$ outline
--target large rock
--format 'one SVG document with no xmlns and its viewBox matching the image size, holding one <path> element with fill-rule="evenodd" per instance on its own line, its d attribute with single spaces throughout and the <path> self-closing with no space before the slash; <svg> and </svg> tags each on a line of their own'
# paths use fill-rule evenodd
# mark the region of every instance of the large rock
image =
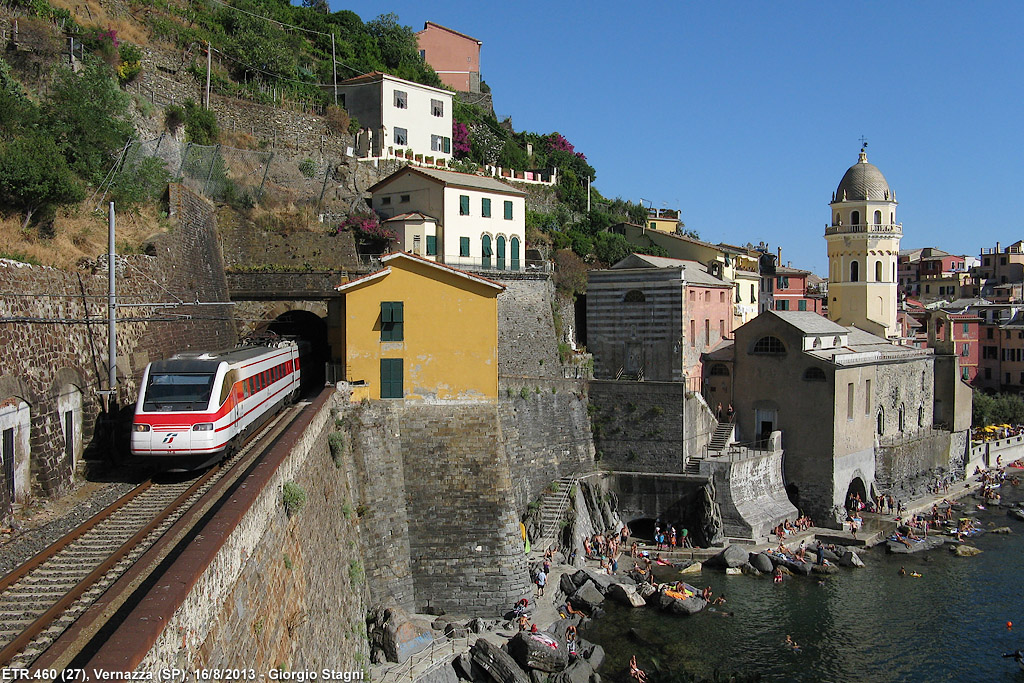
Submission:
<svg viewBox="0 0 1024 683">
<path fill-rule="evenodd" d="M 620 603 L 633 607 L 641 607 L 647 604 L 645 600 L 637 591 L 637 587 L 633 586 L 621 584 L 613 584 L 609 589 L 607 593 L 607 597 Z"/>
<path fill-rule="evenodd" d="M 679 574 L 694 574 L 702 572 L 702 562 L 691 561 L 691 562 L 679 570 Z"/>
<path fill-rule="evenodd" d="M 664 611 L 675 614 L 694 614 L 704 609 L 708 603 L 702 598 L 695 596 L 684 599 L 676 598 L 668 595 L 664 592 L 660 592 L 657 597 L 656 604 Z"/>
<path fill-rule="evenodd" d="M 819 575 L 829 575 L 834 574 L 839 572 L 839 568 L 834 565 L 828 564 L 830 565 L 813 565 L 812 569 L 812 573 Z"/>
<path fill-rule="evenodd" d="M 771 573 L 775 567 L 768 555 L 762 552 L 763 553 L 753 554 L 750 557 L 750 564 L 761 573 Z"/>
<path fill-rule="evenodd" d="M 719 567 L 740 567 L 748 562 L 750 554 L 748 551 L 736 544 L 727 547 L 720 553 L 709 559 L 705 562 L 710 566 Z"/>
<path fill-rule="evenodd" d="M 962 544 L 952 547 L 952 552 L 959 557 L 971 557 L 979 554 L 983 551 L 975 547 Z"/>
<path fill-rule="evenodd" d="M 602 646 L 595 644 L 588 646 L 583 653 L 584 657 L 595 671 L 600 668 L 604 661 L 606 656 L 605 652 Z"/>
<path fill-rule="evenodd" d="M 508 643 L 508 652 L 523 669 L 534 669 L 550 673 L 562 671 L 568 664 L 568 653 L 558 639 L 547 633 L 543 632 L 532 633 L 528 632 L 518 632 Z"/>
<path fill-rule="evenodd" d="M 848 550 L 838 559 L 838 564 L 845 567 L 862 568 L 865 566 L 863 561 L 859 557 L 855 551 Z"/>
<path fill-rule="evenodd" d="M 561 575 L 559 582 L 559 587 L 562 593 L 568 596 L 572 595 L 579 587 L 574 582 L 568 572 Z"/>
<path fill-rule="evenodd" d="M 563 671 L 549 678 L 550 683 L 589 683 L 594 671 L 589 662 L 581 658 L 577 658 L 570 666 Z"/>
<path fill-rule="evenodd" d="M 385 613 L 386 620 L 382 637 L 382 647 L 388 661 L 400 663 L 405 661 L 413 654 L 429 646 L 434 639 L 429 625 L 412 620 L 406 612 L 400 608 L 394 606 L 388 608 Z"/>
<path fill-rule="evenodd" d="M 1005 527 L 1001 527 L 995 528 L 990 530 L 989 533 L 996 534 L 1012 534 L 1012 528 L 1003 526 Z"/>
<path fill-rule="evenodd" d="M 483 669 L 497 683 L 530 683 L 530 678 L 519 666 L 513 658 L 499 647 L 482 638 L 477 640 L 470 650 L 473 662 Z"/>
<path fill-rule="evenodd" d="M 890 540 L 886 542 L 886 547 L 888 552 L 896 554 L 910 554 L 930 550 L 943 545 L 944 541 L 941 537 L 931 536 L 924 539 L 918 539 L 909 542 L 909 547 L 905 544 L 899 541 Z"/>
<path fill-rule="evenodd" d="M 593 582 L 589 581 L 580 588 L 573 595 L 570 599 L 574 607 L 578 609 L 584 608 L 591 609 L 601 604 L 604 600 L 604 596 L 595 586 Z"/>
<path fill-rule="evenodd" d="M 645 599 L 645 600 L 650 597 L 657 593 L 657 589 L 651 584 L 646 582 L 642 582 L 637 584 L 636 589 L 639 595 Z"/>
</svg>

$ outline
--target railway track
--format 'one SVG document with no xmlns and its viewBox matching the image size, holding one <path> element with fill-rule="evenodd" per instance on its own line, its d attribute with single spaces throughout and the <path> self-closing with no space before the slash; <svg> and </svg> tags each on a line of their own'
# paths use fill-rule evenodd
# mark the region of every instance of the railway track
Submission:
<svg viewBox="0 0 1024 683">
<path fill-rule="evenodd" d="M 257 433 L 228 461 L 212 468 L 196 479 L 166 483 L 145 482 L 0 580 L 0 667 L 28 668 L 141 557 L 173 528 L 175 536 L 183 536 L 202 515 L 185 515 L 197 506 L 208 509 L 299 414 L 304 404 L 282 411 Z M 179 522 L 188 517 L 191 525 L 184 529 Z"/>
</svg>

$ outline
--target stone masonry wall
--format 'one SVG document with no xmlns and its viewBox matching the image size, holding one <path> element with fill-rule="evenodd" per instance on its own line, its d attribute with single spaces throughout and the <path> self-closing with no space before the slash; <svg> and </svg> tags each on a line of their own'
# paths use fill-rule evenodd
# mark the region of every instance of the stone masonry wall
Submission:
<svg viewBox="0 0 1024 683">
<path fill-rule="evenodd" d="M 594 449 L 587 409 L 589 405 L 586 382 L 574 380 L 503 378 L 499 381 L 499 412 L 506 453 L 514 475 L 515 503 L 521 514 L 530 502 L 536 499 L 550 482 L 563 476 L 590 472 L 594 467 Z"/>
<path fill-rule="evenodd" d="M 82 412 L 74 418 L 86 444 L 92 440 L 102 405 L 95 392 L 107 385 L 107 272 L 105 259 L 90 269 L 72 272 L 0 260 L 0 361 L 8 371 L 0 374 L 0 400 L 24 400 L 31 409 L 31 436 L 30 440 L 31 490 L 16 495 L 53 496 L 67 489 L 72 480 L 72 467 L 64 455 L 64 427 L 56 403 L 61 387 L 74 386 L 82 395 Z M 228 301 L 211 205 L 178 185 L 172 186 L 170 208 L 177 229 L 155 240 L 157 257 L 129 256 L 118 259 L 117 284 L 119 303 Z M 231 347 L 236 337 L 229 306 L 179 306 L 168 308 L 119 308 L 117 329 L 118 405 L 128 408 L 134 403 L 141 374 L 147 363 L 192 348 L 205 349 Z M 110 457 L 109 441 L 85 450 L 84 457 Z M 1 500 L 0 517 L 6 513 L 8 500 Z"/>
<path fill-rule="evenodd" d="M 557 352 L 558 340 L 555 335 L 552 308 L 554 289 L 552 280 L 497 280 L 507 288 L 498 296 L 499 362 L 499 376 L 559 378 L 561 372 Z"/>
<path fill-rule="evenodd" d="M 942 431 L 931 431 L 914 438 L 909 438 L 898 446 L 880 446 L 875 449 L 875 481 L 880 492 L 889 493 L 904 499 L 925 493 L 927 486 L 951 474 L 952 469 L 962 469 L 964 442 L 963 435 Z M 952 452 L 959 447 L 959 453 Z M 954 436 L 961 436 L 954 441 Z"/>
<path fill-rule="evenodd" d="M 408 510 L 410 551 L 418 609 L 432 607 L 469 615 L 491 615 L 502 612 L 518 599 L 529 594 L 530 584 L 515 504 L 513 474 L 504 451 L 504 441 L 496 404 L 408 405 L 403 408 L 400 438 L 404 457 L 406 506 Z"/>
<path fill-rule="evenodd" d="M 183 668 L 254 667 L 258 672 L 278 668 L 295 671 L 331 669 L 357 671 L 369 663 L 364 617 L 368 606 L 362 527 L 356 508 L 357 492 L 349 475 L 355 468 L 351 450 L 343 447 L 337 466 L 333 460 L 327 438 L 335 429 L 338 393 L 324 400 L 315 417 L 217 553 L 137 670 L 153 671 L 174 666 Z M 289 517 L 282 503 L 282 488 L 287 481 L 300 485 L 307 493 L 305 505 Z"/>
<path fill-rule="evenodd" d="M 685 385 L 680 383 L 605 381 L 593 380 L 590 384 L 591 411 L 593 415 L 595 445 L 601 468 L 622 471 L 682 473 L 684 465 L 683 441 L 687 433 L 684 424 Z"/>
</svg>

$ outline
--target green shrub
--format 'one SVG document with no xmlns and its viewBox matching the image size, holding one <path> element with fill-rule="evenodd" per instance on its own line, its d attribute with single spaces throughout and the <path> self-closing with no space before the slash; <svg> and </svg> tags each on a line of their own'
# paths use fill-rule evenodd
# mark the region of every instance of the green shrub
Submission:
<svg viewBox="0 0 1024 683">
<path fill-rule="evenodd" d="M 350 519 L 354 511 L 350 504 L 346 502 L 342 505 L 341 510 L 343 515 L 346 520 Z"/>
<path fill-rule="evenodd" d="M 115 203 L 123 208 L 158 198 L 163 194 L 171 177 L 163 160 L 158 157 L 145 157 L 142 161 L 132 167 L 123 169 L 114 180 L 111 189 L 111 197 Z"/>
<path fill-rule="evenodd" d="M 346 438 L 344 434 L 340 432 L 332 432 L 328 437 L 328 441 L 332 459 L 336 467 L 340 469 L 342 466 L 344 453 L 346 449 Z"/>
<path fill-rule="evenodd" d="M 316 162 L 312 159 L 307 158 L 300 162 L 298 167 L 301 174 L 307 178 L 311 178 L 316 174 L 317 168 Z"/>
<path fill-rule="evenodd" d="M 184 106 L 184 122 L 187 140 L 200 145 L 210 145 L 215 144 L 219 136 L 219 129 L 215 112 L 203 108 L 191 100 L 187 100 Z"/>
<path fill-rule="evenodd" d="M 529 397 L 529 392 L 526 387 L 522 387 L 519 394 L 522 399 L 527 400 Z"/>
<path fill-rule="evenodd" d="M 305 490 L 296 483 L 290 481 L 283 484 L 282 499 L 286 512 L 289 517 L 293 516 L 303 508 L 307 500 L 307 495 Z"/>
<path fill-rule="evenodd" d="M 185 112 L 184 108 L 178 105 L 170 105 L 164 109 L 164 119 L 165 127 L 173 136 L 177 131 L 185 122 Z"/>
<path fill-rule="evenodd" d="M 293 569 L 293 564 L 288 554 L 283 554 L 283 561 L 285 568 L 289 571 Z"/>
<path fill-rule="evenodd" d="M 365 579 L 365 572 L 362 563 L 358 560 L 353 559 L 349 563 L 349 577 L 353 585 L 360 585 L 364 583 Z"/>
</svg>

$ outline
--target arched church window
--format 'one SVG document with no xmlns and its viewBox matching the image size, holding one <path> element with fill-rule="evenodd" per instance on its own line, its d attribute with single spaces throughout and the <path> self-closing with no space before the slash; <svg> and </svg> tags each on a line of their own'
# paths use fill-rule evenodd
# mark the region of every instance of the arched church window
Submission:
<svg viewBox="0 0 1024 683">
<path fill-rule="evenodd" d="M 841 218 L 839 213 L 837 212 L 835 215 L 835 225 L 841 225 Z"/>
<path fill-rule="evenodd" d="M 765 336 L 756 341 L 752 348 L 751 353 L 758 354 L 784 354 L 786 351 L 785 347 L 781 340 L 773 336 Z"/>
<path fill-rule="evenodd" d="M 877 209 L 874 213 L 874 222 L 877 226 L 881 224 L 881 211 Z"/>
<path fill-rule="evenodd" d="M 855 260 L 851 262 L 850 271 L 850 282 L 859 282 L 859 262 Z"/>
<path fill-rule="evenodd" d="M 851 212 L 851 225 L 860 225 L 860 212 L 855 210 Z"/>
<path fill-rule="evenodd" d="M 880 261 L 876 261 L 875 268 L 875 281 L 880 283 L 883 279 L 882 270 L 882 262 Z"/>
<path fill-rule="evenodd" d="M 644 303 L 646 300 L 644 293 L 642 291 L 635 289 L 628 291 L 625 295 L 623 301 L 626 303 Z"/>
<path fill-rule="evenodd" d="M 876 419 L 876 430 L 878 435 L 881 436 L 884 434 L 884 414 L 883 409 L 880 408 L 877 414 Z"/>
<path fill-rule="evenodd" d="M 719 363 L 713 365 L 710 370 L 709 375 L 712 376 L 729 376 L 729 370 L 727 366 L 723 364 Z"/>
<path fill-rule="evenodd" d="M 803 381 L 826 381 L 826 376 L 823 370 L 817 367 L 808 367 L 803 374 Z"/>
<path fill-rule="evenodd" d="M 905 419 L 905 404 L 900 404 L 898 411 L 898 426 L 900 432 L 904 432 L 906 428 Z"/>
</svg>

